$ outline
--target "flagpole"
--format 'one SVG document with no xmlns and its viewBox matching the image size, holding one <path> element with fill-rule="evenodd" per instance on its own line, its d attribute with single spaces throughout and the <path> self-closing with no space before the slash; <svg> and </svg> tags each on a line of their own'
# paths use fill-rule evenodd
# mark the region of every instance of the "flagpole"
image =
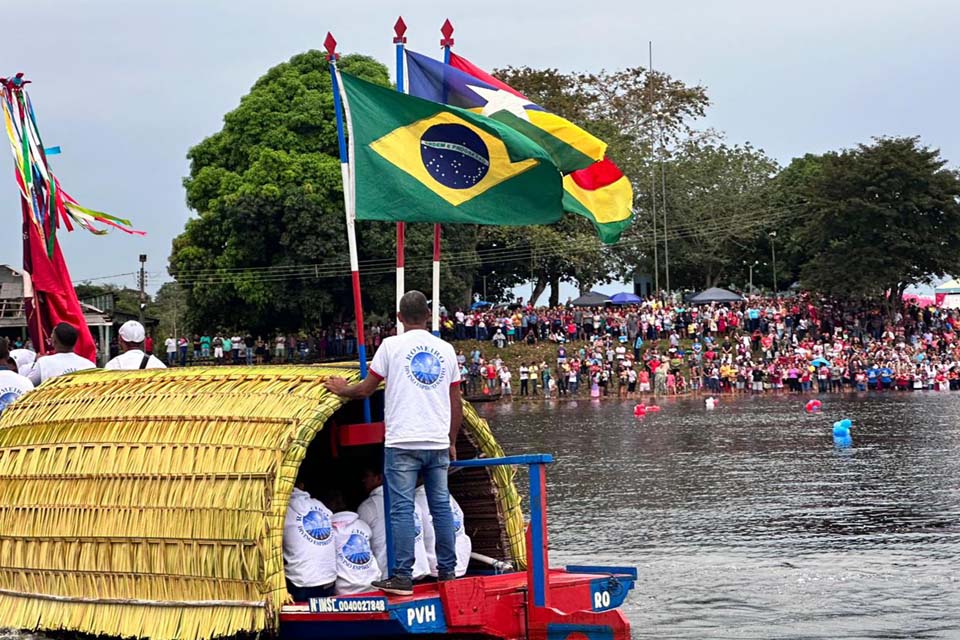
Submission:
<svg viewBox="0 0 960 640">
<path fill-rule="evenodd" d="M 339 56 L 336 52 L 336 41 L 328 31 L 324 44 L 327 51 L 327 59 L 331 76 L 343 186 L 348 247 L 351 271 L 360 376 L 363 380 L 367 375 L 366 351 L 364 333 L 364 318 L 361 295 L 358 260 L 358 254 L 355 227 L 355 197 L 346 142 L 344 122 L 344 109 L 348 107 L 342 99 L 340 91 L 339 73 L 337 69 L 336 62 Z M 371 411 L 369 397 L 363 403 L 364 422 L 371 423 Z"/>
<path fill-rule="evenodd" d="M 441 247 L 441 224 L 434 224 L 433 250 L 432 310 L 432 331 L 435 336 L 440 336 L 439 316 L 440 302 L 440 269 Z M 452 36 L 454 29 L 450 21 L 446 19 L 440 30 L 443 38 L 439 41 L 444 53 L 443 64 L 449 64 L 450 60 L 451 48 L 455 42 Z"/>
<path fill-rule="evenodd" d="M 405 222 L 399 220 L 396 224 L 396 310 L 397 314 L 396 327 L 396 334 L 401 335 L 405 329 L 399 319 L 399 312 L 400 300 L 405 292 Z M 395 36 L 393 40 L 396 51 L 396 65 L 397 91 L 405 94 L 404 53 L 406 40 L 405 33 L 407 27 L 400 15 L 394 26 Z"/>
</svg>

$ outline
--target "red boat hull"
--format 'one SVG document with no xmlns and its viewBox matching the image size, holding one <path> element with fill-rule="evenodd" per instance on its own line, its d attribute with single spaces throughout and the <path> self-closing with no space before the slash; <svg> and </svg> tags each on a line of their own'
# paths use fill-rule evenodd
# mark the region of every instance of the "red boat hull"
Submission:
<svg viewBox="0 0 960 640">
<path fill-rule="evenodd" d="M 529 601 L 528 574 L 524 572 L 463 578 L 448 582 L 417 585 L 411 597 L 384 596 L 380 591 L 360 595 L 320 599 L 284 608 L 280 615 L 281 637 L 285 640 L 311 640 L 325 638 L 399 637 L 424 634 L 455 636 L 467 635 L 509 639 L 530 638 L 546 640 L 629 640 L 631 627 L 619 608 L 637 578 L 633 568 L 614 568 L 572 567 L 568 570 L 554 569 L 549 572 L 549 601 L 545 607 L 533 607 Z"/>
</svg>

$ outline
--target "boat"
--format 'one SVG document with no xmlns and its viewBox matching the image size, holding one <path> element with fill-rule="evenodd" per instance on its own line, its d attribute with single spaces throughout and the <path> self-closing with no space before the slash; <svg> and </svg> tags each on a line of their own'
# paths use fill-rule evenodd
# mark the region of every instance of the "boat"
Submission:
<svg viewBox="0 0 960 640">
<path fill-rule="evenodd" d="M 452 581 L 417 584 L 411 597 L 388 596 L 378 592 L 292 602 L 286 590 L 282 556 L 283 520 L 296 475 L 303 464 L 347 485 L 350 469 L 383 446 L 382 393 L 371 398 L 372 421 L 365 421 L 362 401 L 348 402 L 324 390 L 323 381 L 332 375 L 358 380 L 357 364 L 80 372 L 53 380 L 14 403 L 0 417 L 0 627 L 160 640 L 207 639 L 253 633 L 294 640 L 425 635 L 460 637 L 627 640 L 631 628 L 620 608 L 638 578 L 635 568 L 595 566 L 549 567 L 545 472 L 553 459 L 547 454 L 507 456 L 486 423 L 467 402 L 450 489 L 463 509 L 476 554 L 466 576 Z M 530 522 L 527 526 L 513 474 L 520 468 L 530 473 Z"/>
</svg>

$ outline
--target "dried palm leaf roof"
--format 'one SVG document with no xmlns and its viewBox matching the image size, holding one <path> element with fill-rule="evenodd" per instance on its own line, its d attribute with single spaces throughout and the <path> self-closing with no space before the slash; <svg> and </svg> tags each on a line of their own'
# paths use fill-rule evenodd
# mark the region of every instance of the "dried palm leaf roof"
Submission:
<svg viewBox="0 0 960 640">
<path fill-rule="evenodd" d="M 358 378 L 356 367 L 299 367 L 295 366 L 156 370 L 129 372 L 88 371 L 52 380 L 9 407 L 0 418 L 0 627 L 69 631 L 160 640 L 208 638 L 275 629 L 278 608 L 287 600 L 282 557 L 283 520 L 297 472 L 309 444 L 343 402 L 321 385 L 328 375 Z M 489 503 L 483 528 L 489 532 L 492 510 L 496 533 L 488 544 L 500 544 L 503 554 L 524 566 L 523 519 L 511 469 L 497 466 L 479 480 L 491 489 L 477 493 L 475 485 L 470 500 Z M 467 404 L 460 447 L 490 457 L 504 454 L 484 421 Z M 456 474 L 459 485 L 476 474 Z"/>
</svg>

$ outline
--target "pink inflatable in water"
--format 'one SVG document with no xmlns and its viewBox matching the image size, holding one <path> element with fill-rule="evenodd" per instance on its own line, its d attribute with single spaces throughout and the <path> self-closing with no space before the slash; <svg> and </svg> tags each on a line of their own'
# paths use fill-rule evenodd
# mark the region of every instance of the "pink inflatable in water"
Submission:
<svg viewBox="0 0 960 640">
<path fill-rule="evenodd" d="M 648 409 L 642 404 L 637 404 L 634 408 L 634 413 L 633 411 L 635 417 L 641 417 L 645 415 Z"/>
<path fill-rule="evenodd" d="M 649 412 L 659 412 L 661 408 L 657 405 L 650 405 L 646 407 L 646 411 Z"/>
<path fill-rule="evenodd" d="M 822 402 L 817 399 L 811 399 L 806 403 L 805 408 L 806 413 L 812 413 L 819 412 L 822 407 Z"/>
</svg>

